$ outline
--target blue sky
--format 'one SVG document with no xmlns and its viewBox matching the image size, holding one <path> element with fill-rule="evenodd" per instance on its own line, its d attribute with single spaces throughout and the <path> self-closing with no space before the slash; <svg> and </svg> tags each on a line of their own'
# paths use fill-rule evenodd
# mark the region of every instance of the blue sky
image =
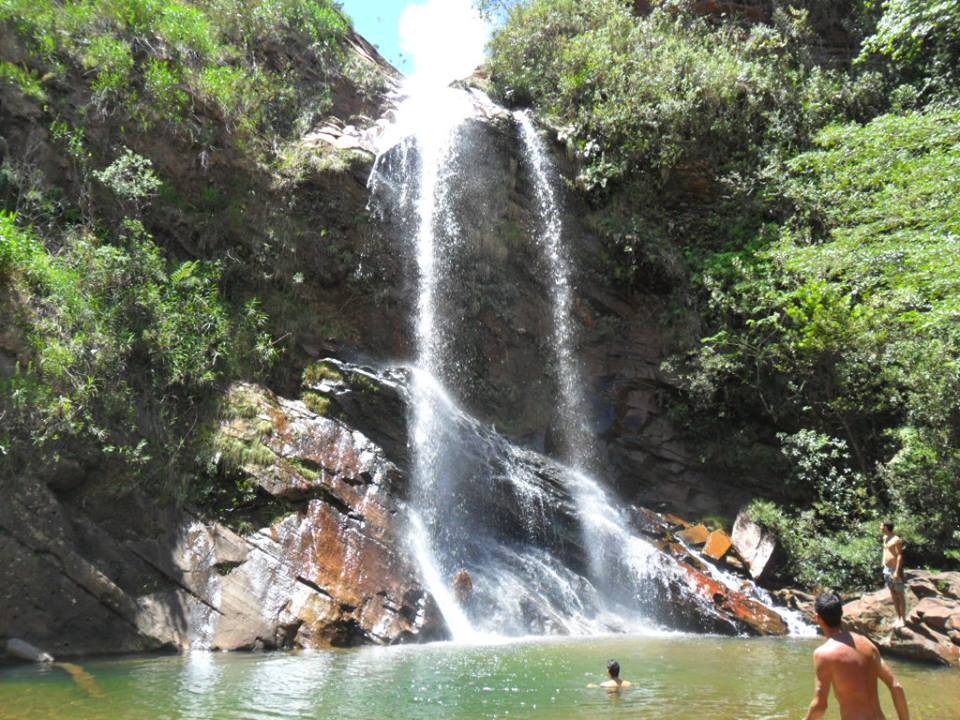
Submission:
<svg viewBox="0 0 960 720">
<path fill-rule="evenodd" d="M 413 4 L 412 0 L 340 0 L 344 10 L 352 20 L 356 30 L 371 43 L 378 47 L 381 54 L 404 74 L 408 74 L 412 70 L 411 59 L 401 54 L 399 25 L 402 11 L 407 6 Z"/>
</svg>

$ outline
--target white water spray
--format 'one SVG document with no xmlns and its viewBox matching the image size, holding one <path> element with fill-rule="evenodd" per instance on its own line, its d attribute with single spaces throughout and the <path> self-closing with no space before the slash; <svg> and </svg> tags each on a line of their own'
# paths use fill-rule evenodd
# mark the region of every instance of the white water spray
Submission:
<svg viewBox="0 0 960 720">
<path fill-rule="evenodd" d="M 544 144 L 537 132 L 528 112 L 515 112 L 514 116 L 519 128 L 537 199 L 541 223 L 540 244 L 544 252 L 550 272 L 553 328 L 553 347 L 556 359 L 560 393 L 560 417 L 567 461 L 579 472 L 588 472 L 595 463 L 594 445 L 591 433 L 586 423 L 586 402 L 575 352 L 576 337 L 573 322 L 573 293 L 570 263 L 563 243 L 561 214 L 550 176 L 550 164 Z"/>
</svg>

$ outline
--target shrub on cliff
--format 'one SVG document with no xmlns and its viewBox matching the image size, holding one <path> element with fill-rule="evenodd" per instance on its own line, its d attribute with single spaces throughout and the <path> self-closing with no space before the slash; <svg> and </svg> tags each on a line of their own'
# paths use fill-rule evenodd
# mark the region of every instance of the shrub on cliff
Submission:
<svg viewBox="0 0 960 720">
<path fill-rule="evenodd" d="M 882 13 L 875 32 L 865 40 L 860 58 L 862 63 L 878 58 L 885 62 L 895 82 L 907 83 L 917 91 L 920 100 L 960 102 L 960 4 L 953 0 L 867 0 L 866 6 L 881 6 Z"/>
<path fill-rule="evenodd" d="M 328 0 L 281 0 L 264 4 L 247 0 L 99 0 L 61 3 L 48 0 L 8 0 L 0 5 L 0 23 L 9 26 L 28 46 L 31 63 L 46 74 L 46 82 L 67 81 L 72 69 L 81 69 L 93 92 L 98 109 L 104 114 L 125 113 L 145 128 L 160 123 L 179 124 L 188 132 L 196 132 L 196 118 L 202 113 L 215 113 L 231 131 L 249 140 L 263 131 L 285 132 L 302 112 L 313 113 L 318 102 L 329 102 L 330 84 L 347 69 L 342 43 L 350 27 L 334 3 Z M 309 49 L 305 57 L 297 58 L 277 51 L 289 38 L 298 38 L 297 46 Z"/>
<path fill-rule="evenodd" d="M 706 281 L 716 333 L 704 339 L 686 379 L 688 389 L 710 413 L 719 412 L 739 425 L 760 422 L 789 433 L 803 426 L 843 440 L 850 450 L 847 469 L 863 476 L 868 496 L 879 502 L 878 510 L 896 516 L 910 537 L 913 561 L 960 558 L 960 414 L 960 151 L 960 113 L 953 111 L 881 117 L 866 126 L 848 125 L 828 128 L 817 136 L 818 149 L 792 159 L 784 191 L 796 208 L 790 220 L 779 227 L 776 240 L 766 250 L 714 256 Z M 835 515 L 835 532 L 849 532 L 850 511 L 842 510 Z M 800 497 L 816 495 L 812 484 Z"/>
<path fill-rule="evenodd" d="M 15 215 L 0 212 L 0 289 L 17 300 L 17 317 L 5 318 L 6 332 L 20 332 L 26 339 L 25 359 L 12 376 L 0 378 L 0 415 L 4 421 L 4 455 L 15 465 L 29 458 L 35 471 L 62 455 L 109 455 L 137 467 L 154 466 L 153 459 L 169 468 L 191 440 L 189 430 L 218 379 L 245 363 L 271 360 L 269 343 L 260 338 L 264 318 L 255 312 L 232 313 L 218 291 L 219 269 L 216 264 L 192 260 L 172 265 L 163 259 L 159 249 L 137 220 L 128 220 L 117 235 L 77 228 L 49 241 L 56 249 L 50 249 L 32 229 L 18 225 Z"/>
<path fill-rule="evenodd" d="M 733 172 L 754 172 L 765 155 L 803 146 L 814 131 L 866 99 L 842 76 L 805 63 L 803 14 L 778 13 L 776 27 L 759 25 L 747 30 L 732 24 L 717 24 L 669 3 L 660 3 L 648 17 L 635 17 L 629 4 L 616 0 L 536 0 L 514 6 L 492 42 L 491 73 L 499 93 L 510 102 L 532 102 L 567 134 L 583 161 L 580 180 L 588 190 L 640 176 L 658 186 L 674 172 L 694 168 L 712 181 Z"/>
<path fill-rule="evenodd" d="M 533 103 L 579 158 L 578 182 L 599 209 L 592 221 L 605 241 L 604 270 L 631 286 L 681 285 L 688 280 L 688 266 L 697 266 L 708 253 L 751 242 L 780 201 L 767 190 L 783 159 L 808 146 L 814 133 L 826 124 L 851 116 L 869 118 L 882 101 L 878 75 L 868 72 L 856 77 L 815 64 L 809 51 L 811 39 L 804 12 L 776 12 L 774 24 L 748 27 L 726 22 L 716 23 L 689 10 L 686 3 L 656 2 L 650 15 L 638 18 L 622 0 L 533 0 L 512 6 L 503 25 L 492 40 L 491 74 L 498 93 L 510 103 Z"/>
</svg>

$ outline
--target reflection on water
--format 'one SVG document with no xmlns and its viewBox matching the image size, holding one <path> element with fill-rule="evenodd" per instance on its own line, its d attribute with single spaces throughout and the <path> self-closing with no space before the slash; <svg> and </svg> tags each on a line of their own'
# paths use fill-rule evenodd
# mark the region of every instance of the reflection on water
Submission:
<svg viewBox="0 0 960 720">
<path fill-rule="evenodd" d="M 783 720 L 802 716 L 814 688 L 810 655 L 817 641 L 772 639 L 749 640 L 709 637 L 615 637 L 608 638 L 536 640 L 500 645 L 473 646 L 446 644 L 340 651 L 253 655 L 198 653 L 182 656 L 91 660 L 82 664 L 85 674 L 80 684 L 60 668 L 25 666 L 0 668 L 0 719 L 149 720 L 251 720 L 263 718 L 356 718 L 419 719 L 482 718 L 698 720 Z M 894 662 L 894 668 L 906 688 L 914 720 L 960 720 L 960 672 Z M 616 658 L 635 687 L 618 698 L 585 686 L 602 679 L 607 659 Z M 888 697 L 880 694 L 889 718 L 895 717 Z M 92 680 L 100 695 L 91 695 L 86 687 Z M 834 702 L 826 718 L 839 718 Z"/>
</svg>

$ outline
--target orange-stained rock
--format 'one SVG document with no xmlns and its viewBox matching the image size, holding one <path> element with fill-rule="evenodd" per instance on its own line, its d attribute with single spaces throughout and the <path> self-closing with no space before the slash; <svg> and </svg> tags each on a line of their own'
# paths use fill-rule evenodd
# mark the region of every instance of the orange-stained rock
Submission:
<svg viewBox="0 0 960 720">
<path fill-rule="evenodd" d="M 707 556 L 715 560 L 720 560 L 725 556 L 732 546 L 732 542 L 729 536 L 722 530 L 714 530 L 708 537 L 702 552 Z"/>
<path fill-rule="evenodd" d="M 670 513 L 663 514 L 663 519 L 670 524 L 679 526 L 685 529 L 691 527 L 691 523 L 686 520 L 678 515 Z"/>
<path fill-rule="evenodd" d="M 695 546 L 700 546 L 705 544 L 710 536 L 710 532 L 705 525 L 701 524 L 686 529 L 677 533 L 677 536 L 689 544 Z"/>
<path fill-rule="evenodd" d="M 684 562 L 678 565 L 686 572 L 688 579 L 705 603 L 712 605 L 717 613 L 736 622 L 740 631 L 745 631 L 755 635 L 787 635 L 788 627 L 782 617 L 766 606 L 740 592 L 731 590 L 718 581 L 699 571 Z"/>
<path fill-rule="evenodd" d="M 442 638 L 447 631 L 431 597 L 420 584 L 418 571 L 402 553 L 405 545 L 393 518 L 399 516 L 395 490 L 401 473 L 367 437 L 338 421 L 312 413 L 302 402 L 285 400 L 258 386 L 239 384 L 230 389 L 231 402 L 244 408 L 244 417 L 225 418 L 220 432 L 244 446 L 259 448 L 241 468 L 250 481 L 294 510 L 266 527 L 240 536 L 220 526 L 190 520 L 181 527 L 172 556 L 154 553 L 147 559 L 180 585 L 184 591 L 156 593 L 139 599 L 139 624 L 163 642 L 177 646 L 229 650 L 256 647 L 319 647 L 379 644 Z"/>
</svg>

